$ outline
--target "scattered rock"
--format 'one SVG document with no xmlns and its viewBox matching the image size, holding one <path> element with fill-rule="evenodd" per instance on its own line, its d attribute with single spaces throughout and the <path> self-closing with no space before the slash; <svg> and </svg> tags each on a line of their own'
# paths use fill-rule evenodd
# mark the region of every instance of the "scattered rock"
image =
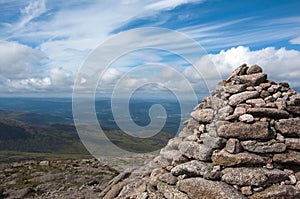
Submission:
<svg viewBox="0 0 300 199">
<path fill-rule="evenodd" d="M 212 181 L 201 178 L 188 178 L 190 179 L 185 179 L 178 182 L 177 186 L 180 191 L 187 193 L 190 198 L 199 198 L 200 196 L 203 198 L 224 199 L 240 199 L 247 198 L 244 196 L 238 191 L 231 186 L 225 183 L 217 181 Z"/>
<path fill-rule="evenodd" d="M 263 165 L 268 163 L 269 161 L 270 163 L 270 159 L 266 157 L 262 157 L 258 155 L 250 153 L 245 152 L 236 154 L 233 154 L 229 153 L 223 149 L 224 150 L 218 151 L 214 151 L 211 157 L 214 165 L 230 166 L 241 165 Z"/>
<path fill-rule="evenodd" d="M 242 141 L 241 144 L 243 148 L 244 149 L 250 152 L 259 153 L 277 153 L 284 152 L 286 149 L 286 145 L 283 143 L 278 142 L 274 139 L 266 142 L 259 142 L 255 140 Z"/>
<path fill-rule="evenodd" d="M 240 143 L 238 139 L 231 138 L 227 141 L 226 145 L 225 150 L 230 153 L 235 154 L 240 152 L 241 151 L 241 147 Z"/>
<path fill-rule="evenodd" d="M 236 105 L 245 101 L 248 99 L 255 98 L 259 96 L 259 93 L 256 91 L 244 91 L 244 92 L 232 95 L 233 96 L 229 97 L 229 105 L 233 106 L 237 106 Z"/>
<path fill-rule="evenodd" d="M 241 140 L 256 139 L 262 139 L 260 140 L 272 138 L 271 137 L 273 136 L 273 132 L 270 131 L 268 127 L 270 125 L 266 122 L 256 122 L 252 124 L 248 124 L 241 122 L 237 122 L 239 123 L 227 123 L 223 125 L 221 125 L 218 129 L 218 135 L 225 138 L 236 138 Z"/>
<path fill-rule="evenodd" d="M 300 190 L 295 188 L 294 186 L 288 185 L 274 185 L 270 187 L 261 192 L 258 192 L 254 194 L 250 197 L 250 199 L 254 199 L 269 198 L 276 198 L 293 199 L 300 198 Z"/>
<path fill-rule="evenodd" d="M 205 175 L 206 173 L 210 172 L 213 168 L 212 164 L 211 163 L 207 163 L 195 160 L 192 160 L 192 161 L 179 165 L 175 167 L 171 170 L 171 173 L 175 176 L 184 175 L 184 174 L 191 177 L 201 177 Z"/>
</svg>

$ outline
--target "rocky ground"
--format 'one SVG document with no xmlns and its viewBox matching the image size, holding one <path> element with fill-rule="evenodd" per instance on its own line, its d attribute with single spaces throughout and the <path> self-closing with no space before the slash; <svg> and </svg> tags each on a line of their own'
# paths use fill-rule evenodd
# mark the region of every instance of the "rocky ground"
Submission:
<svg viewBox="0 0 300 199">
<path fill-rule="evenodd" d="M 119 173 L 118 171 L 108 166 L 103 165 L 98 160 L 92 159 L 83 159 L 81 160 L 62 160 L 40 161 L 26 161 L 10 163 L 4 163 L 0 164 L 0 177 L 1 181 L 0 190 L 0 198 L 96 198 L 111 179 Z"/>
<path fill-rule="evenodd" d="M 4 162 L 0 163 L 0 177 L 1 181 L 0 188 L 0 198 L 56 198 L 99 198 L 99 194 L 107 187 L 110 181 L 121 172 L 143 165 L 155 155 L 151 155 L 135 154 L 137 155 L 129 155 L 125 157 L 102 157 L 98 159 L 80 159 L 58 160 L 45 160 L 41 161 L 35 160 L 26 160 L 15 162 Z"/>
</svg>

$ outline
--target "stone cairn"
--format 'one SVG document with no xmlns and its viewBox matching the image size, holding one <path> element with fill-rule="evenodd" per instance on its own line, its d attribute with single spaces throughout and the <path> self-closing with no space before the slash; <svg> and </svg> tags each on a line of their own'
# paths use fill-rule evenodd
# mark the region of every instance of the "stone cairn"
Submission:
<svg viewBox="0 0 300 199">
<path fill-rule="evenodd" d="M 160 151 L 160 155 L 143 167 L 130 171 L 126 171 L 111 181 L 109 186 L 99 195 L 104 198 L 136 198 L 140 199 L 153 198 L 181 199 L 194 198 L 216 199 L 233 198 L 300 198 L 300 95 L 290 88 L 287 82 L 276 83 L 271 80 L 267 80 L 267 76 L 258 65 L 248 66 L 244 64 L 237 68 L 228 79 L 221 82 L 211 96 L 204 98 L 202 102 L 194 108 L 190 118 L 185 123 L 185 128 Z"/>
</svg>

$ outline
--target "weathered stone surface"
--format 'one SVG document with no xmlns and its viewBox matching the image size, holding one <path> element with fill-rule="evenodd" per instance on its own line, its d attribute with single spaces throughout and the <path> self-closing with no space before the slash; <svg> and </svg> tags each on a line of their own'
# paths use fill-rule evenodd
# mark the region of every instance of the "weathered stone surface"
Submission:
<svg viewBox="0 0 300 199">
<path fill-rule="evenodd" d="M 230 76 L 230 78 L 229 76 L 226 80 L 226 82 L 228 82 L 232 81 L 233 78 L 240 75 L 245 75 L 248 68 L 249 67 L 245 64 L 243 64 L 241 65 L 234 70 Z"/>
<path fill-rule="evenodd" d="M 178 182 L 177 186 L 180 191 L 187 193 L 190 198 L 217 199 L 242 199 L 247 198 L 244 196 L 238 191 L 231 186 L 225 183 L 216 181 L 212 181 L 201 178 L 188 178 L 190 179 L 185 179 Z"/>
<path fill-rule="evenodd" d="M 275 126 L 276 130 L 280 131 L 283 135 L 289 136 L 293 136 L 300 137 L 300 119 L 298 118 L 291 118 L 289 119 L 282 119 L 276 122 L 275 121 Z"/>
<path fill-rule="evenodd" d="M 289 150 L 285 153 L 275 154 L 273 157 L 273 161 L 278 163 L 287 164 L 291 164 L 300 165 L 300 152 L 296 151 Z"/>
<path fill-rule="evenodd" d="M 257 98 L 253 99 L 250 99 L 246 101 L 246 103 L 252 105 L 254 107 L 264 107 L 266 105 L 265 101 L 261 98 Z"/>
<path fill-rule="evenodd" d="M 203 133 L 205 134 L 201 134 L 200 139 L 201 141 L 202 139 L 203 144 L 204 144 L 214 149 L 224 148 L 223 147 L 225 146 L 226 140 L 226 139 L 219 137 L 213 137 L 208 134 L 209 133 Z"/>
<path fill-rule="evenodd" d="M 185 174 L 188 176 L 193 177 L 201 177 L 213 169 L 213 165 L 211 163 L 207 163 L 195 160 L 191 160 L 193 161 L 187 162 L 185 163 L 177 166 L 172 169 L 171 172 L 174 176 L 177 176 Z"/>
<path fill-rule="evenodd" d="M 177 177 L 176 177 L 170 173 L 166 173 L 162 174 L 160 177 L 159 175 L 159 180 L 166 183 L 170 185 L 175 185 L 177 181 Z"/>
<path fill-rule="evenodd" d="M 278 142 L 274 139 L 266 142 L 259 142 L 255 140 L 242 141 L 241 144 L 244 149 L 250 152 L 261 153 L 277 153 L 284 152 L 286 149 L 286 145 L 283 143 Z"/>
<path fill-rule="evenodd" d="M 235 106 L 240 103 L 246 101 L 248 99 L 255 98 L 259 96 L 259 93 L 256 91 L 243 91 L 245 92 L 235 94 L 230 97 L 229 98 L 229 105 L 234 106 Z"/>
<path fill-rule="evenodd" d="M 300 150 L 300 138 L 286 138 L 285 141 L 285 143 L 288 149 L 291 149 Z"/>
<path fill-rule="evenodd" d="M 177 190 L 175 186 L 171 186 L 165 183 L 160 182 L 159 184 L 158 182 L 157 188 L 159 192 L 163 193 L 164 197 L 168 199 L 189 199 L 188 196 L 188 195 Z"/>
<path fill-rule="evenodd" d="M 228 86 L 224 87 L 225 92 L 232 94 L 239 93 L 245 91 L 246 91 L 247 86 L 242 84 L 240 85 L 236 85 Z"/>
<path fill-rule="evenodd" d="M 243 186 L 245 187 L 241 187 L 241 191 L 243 195 L 248 195 L 246 196 L 251 195 L 253 194 L 251 187 L 252 186 Z"/>
<path fill-rule="evenodd" d="M 294 186 L 288 185 L 274 185 L 270 187 L 261 192 L 258 192 L 249 197 L 251 198 L 249 199 L 262 199 L 266 198 L 282 199 L 293 199 L 300 198 L 300 190 L 295 188 Z"/>
<path fill-rule="evenodd" d="M 226 123 L 222 125 L 218 128 L 218 135 L 225 138 L 237 138 L 241 140 L 256 139 L 268 139 L 273 136 L 274 136 L 274 133 L 268 129 L 269 124 L 266 122 L 256 122 L 252 124 L 248 124 L 241 122 L 237 122 L 239 123 Z"/>
<path fill-rule="evenodd" d="M 172 160 L 176 159 L 181 156 L 181 153 L 177 150 L 166 150 L 164 147 L 162 150 L 161 148 L 160 154 L 162 157 L 163 158 L 168 160 L 169 161 L 174 161 Z"/>
<path fill-rule="evenodd" d="M 254 121 L 254 117 L 250 114 L 244 114 L 239 117 L 239 121 L 247 123 L 252 123 Z"/>
<path fill-rule="evenodd" d="M 189 136 L 192 135 L 193 135 L 193 131 L 186 127 L 184 128 L 183 129 L 178 135 L 180 138 L 184 138 Z"/>
<path fill-rule="evenodd" d="M 229 106 L 222 107 L 224 108 L 219 109 L 217 115 L 216 114 L 217 119 L 222 120 L 224 120 L 228 115 L 232 114 L 233 110 L 233 109 L 232 107 L 228 105 Z"/>
<path fill-rule="evenodd" d="M 195 111 L 194 110 L 191 114 L 191 117 L 198 121 L 198 122 L 203 123 L 208 123 L 212 122 L 213 119 L 214 113 L 213 109 L 199 109 Z"/>
<path fill-rule="evenodd" d="M 298 106 L 287 106 L 286 109 L 287 111 L 295 115 L 296 116 L 300 116 L 300 107 Z"/>
<path fill-rule="evenodd" d="M 247 113 L 254 115 L 252 116 L 263 117 L 269 117 L 278 119 L 283 118 L 287 118 L 289 117 L 289 113 L 287 111 L 276 109 L 278 108 L 249 108 L 248 110 L 247 108 Z"/>
<path fill-rule="evenodd" d="M 262 157 L 258 155 L 246 152 L 235 154 L 228 153 L 227 151 L 223 149 L 224 150 L 218 151 L 214 151 L 211 158 L 213 162 L 214 165 L 230 166 L 241 165 L 252 165 L 267 164 L 269 161 L 270 163 L 270 158 L 264 157 Z"/>
<path fill-rule="evenodd" d="M 258 73 L 262 73 L 263 71 L 261 67 L 255 64 L 255 65 L 250 66 L 246 72 L 247 75 Z"/>
<path fill-rule="evenodd" d="M 254 73 L 256 74 L 247 75 L 237 76 L 233 78 L 233 81 L 237 82 L 241 84 L 252 85 L 252 86 L 256 86 L 263 82 L 267 79 L 267 75 L 262 73 Z"/>
<path fill-rule="evenodd" d="M 242 107 L 236 107 L 234 111 L 233 115 L 239 116 L 245 114 L 246 112 L 246 108 Z"/>
<path fill-rule="evenodd" d="M 189 158 L 192 158 L 203 161 L 208 161 L 211 159 L 211 155 L 213 150 L 212 148 L 206 145 L 197 143 L 198 142 L 190 141 L 183 141 L 179 146 L 179 150 L 181 153 Z"/>
<path fill-rule="evenodd" d="M 264 168 L 255 167 L 251 168 L 243 167 L 239 167 L 241 168 L 225 168 L 222 172 L 222 181 L 223 181 L 229 184 L 243 186 L 266 186 L 266 185 L 275 183 L 283 181 L 288 179 L 288 177 L 285 172 L 278 169 L 269 170 Z"/>
<path fill-rule="evenodd" d="M 165 146 L 165 150 L 177 150 L 179 145 L 183 139 L 179 137 L 175 137 L 169 140 L 167 145 Z"/>
<path fill-rule="evenodd" d="M 238 139 L 231 138 L 227 141 L 226 145 L 225 150 L 230 153 L 235 154 L 240 152 L 241 151 L 241 147 L 240 143 Z"/>
</svg>

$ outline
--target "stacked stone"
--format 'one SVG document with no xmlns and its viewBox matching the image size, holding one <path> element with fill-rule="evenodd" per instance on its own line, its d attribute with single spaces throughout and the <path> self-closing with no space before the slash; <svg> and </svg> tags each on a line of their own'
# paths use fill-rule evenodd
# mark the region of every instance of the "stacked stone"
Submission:
<svg viewBox="0 0 300 199">
<path fill-rule="evenodd" d="M 211 93 L 211 96 L 204 98 L 191 114 L 191 118 L 185 122 L 186 127 L 180 132 L 178 137 L 171 139 L 156 158 L 144 167 L 136 170 L 135 174 L 131 173 L 132 177 L 116 182 L 103 193 L 104 198 L 214 198 L 300 198 L 300 95 L 290 88 L 288 83 L 282 82 L 278 84 L 271 80 L 267 80 L 267 76 L 257 64 L 252 66 L 240 65 L 228 79 L 221 82 L 217 89 Z M 138 171 L 142 175 L 137 175 Z"/>
</svg>

